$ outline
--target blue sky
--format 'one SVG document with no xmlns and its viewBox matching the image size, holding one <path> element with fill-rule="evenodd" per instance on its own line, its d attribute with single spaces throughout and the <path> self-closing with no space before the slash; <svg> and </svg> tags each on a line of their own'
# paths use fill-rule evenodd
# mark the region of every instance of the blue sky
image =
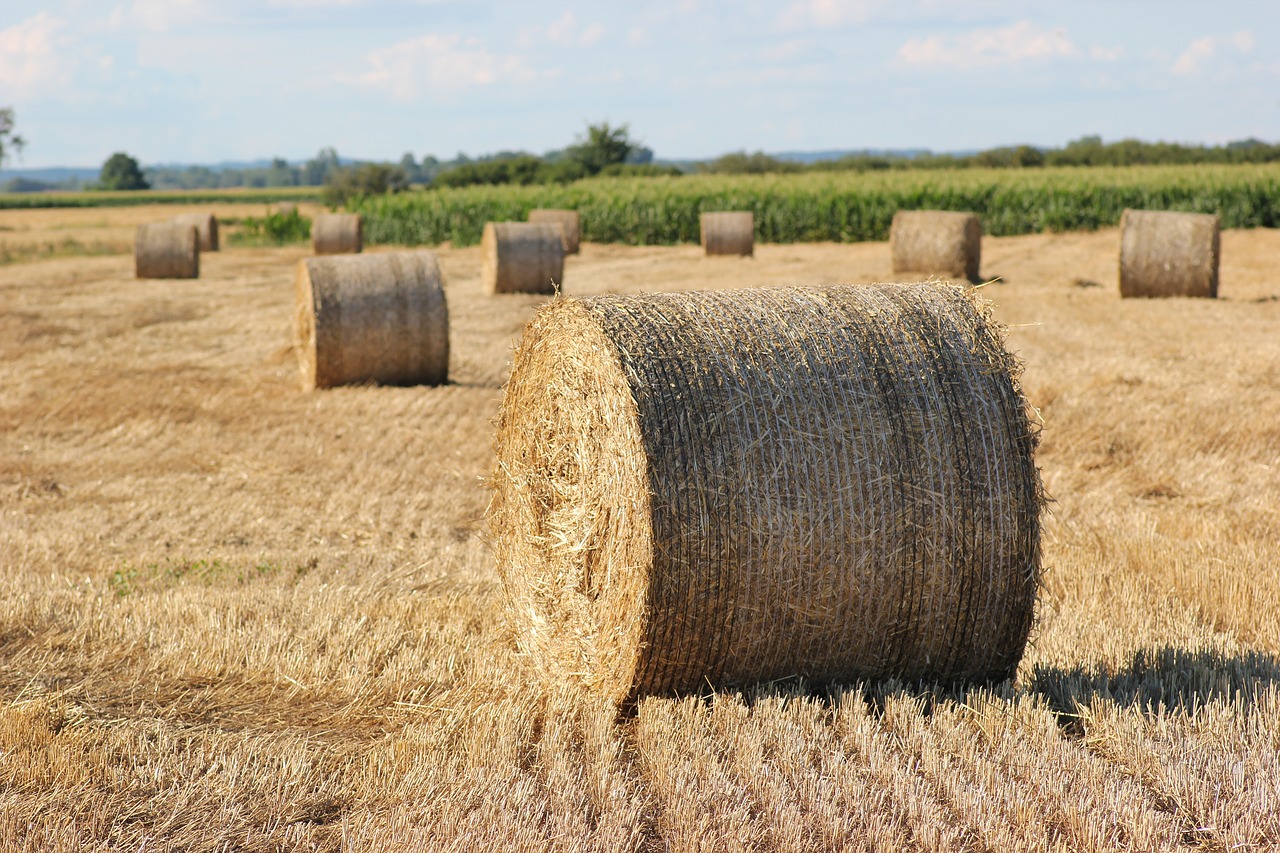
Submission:
<svg viewBox="0 0 1280 853">
<path fill-rule="evenodd" d="M 1270 0 L 1080 0 L 1046 3 L 1005 0 L 648 0 L 642 3 L 468 2 L 425 0 L 5 0 L 0 6 L 0 106 L 13 106 L 28 147 L 17 167 L 95 166 L 120 149 L 148 164 L 284 157 L 299 161 L 330 145 L 346 158 L 397 159 L 405 152 L 448 157 L 517 148 L 539 152 L 564 146 L 591 121 L 629 122 L 632 135 L 666 158 L 706 158 L 730 151 L 921 147 L 943 152 L 1024 143 L 1056 147 L 1082 135 L 1213 143 L 1252 136 L 1280 142 L 1280 4 Z"/>
</svg>

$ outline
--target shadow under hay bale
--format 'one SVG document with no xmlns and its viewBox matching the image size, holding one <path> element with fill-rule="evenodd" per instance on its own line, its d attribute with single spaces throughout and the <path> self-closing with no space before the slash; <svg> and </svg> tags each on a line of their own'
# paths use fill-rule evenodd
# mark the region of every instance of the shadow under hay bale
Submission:
<svg viewBox="0 0 1280 853">
<path fill-rule="evenodd" d="M 483 287 L 491 293 L 524 293 L 552 295 L 563 281 L 565 253 L 561 227 L 556 223 L 490 222 L 485 225 L 481 242 Z"/>
<path fill-rule="evenodd" d="M 1120 293 L 1123 298 L 1179 296 L 1217 298 L 1220 248 L 1220 220 L 1218 215 L 1125 209 L 1121 218 Z"/>
<path fill-rule="evenodd" d="M 1031 626 L 1039 567 L 1040 484 L 1034 461 L 1036 435 L 1017 381 L 1017 366 L 985 310 L 959 285 L 935 284 L 799 287 L 562 299 L 543 307 L 523 332 L 497 422 L 490 526 L 517 642 L 550 686 L 566 685 L 626 707 L 645 695 L 680 694 L 800 676 L 815 684 L 886 677 L 956 681 L 1005 679 L 1016 670 Z"/>
<path fill-rule="evenodd" d="M 135 236 L 135 274 L 137 278 L 155 278 L 194 279 L 199 277 L 199 236 L 195 226 L 173 222 L 139 224 Z"/>
<path fill-rule="evenodd" d="M 362 218 L 360 214 L 344 213 L 340 214 L 319 214 L 313 219 L 311 233 L 314 255 L 344 254 L 359 253 L 363 250 L 362 233 Z"/>
<path fill-rule="evenodd" d="M 701 244 L 706 255 L 726 255 L 753 256 L 754 248 L 754 214 L 750 211 L 734 211 L 732 212 L 705 212 L 700 214 L 700 234 Z"/>
<path fill-rule="evenodd" d="M 980 280 L 981 242 L 981 225 L 977 216 L 971 213 L 929 210 L 908 211 L 900 210 L 893 217 L 890 232 L 890 247 L 894 274 L 906 272 L 943 275 L 976 283 Z"/>
<path fill-rule="evenodd" d="M 533 209 L 528 216 L 528 222 L 556 224 L 562 228 L 564 249 L 565 255 L 578 254 L 580 250 L 580 213 L 575 210 L 549 209 Z"/>
<path fill-rule="evenodd" d="M 306 258 L 299 261 L 296 276 L 296 340 L 304 390 L 370 382 L 392 385 L 439 385 L 447 381 L 449 354 L 449 320 L 442 275 L 434 252 L 419 250 L 344 257 Z"/>
<path fill-rule="evenodd" d="M 200 252 L 219 251 L 219 242 L 218 223 L 216 217 L 209 213 L 192 213 L 179 215 L 174 218 L 174 222 L 181 225 L 190 225 L 197 228 Z"/>
</svg>

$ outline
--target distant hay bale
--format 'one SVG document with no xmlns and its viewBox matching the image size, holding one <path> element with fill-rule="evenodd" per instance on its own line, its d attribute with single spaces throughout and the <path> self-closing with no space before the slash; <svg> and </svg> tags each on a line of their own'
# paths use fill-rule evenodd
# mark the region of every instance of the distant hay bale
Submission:
<svg viewBox="0 0 1280 853">
<path fill-rule="evenodd" d="M 552 294 L 563 281 L 565 251 L 561 226 L 549 223 L 490 222 L 485 225 L 481 241 L 482 261 L 482 285 L 492 293 L 517 293 Z"/>
<path fill-rule="evenodd" d="M 287 201 L 276 203 L 272 211 L 275 215 L 287 216 L 298 211 L 297 202 Z"/>
<path fill-rule="evenodd" d="M 173 222 L 139 224 L 135 237 L 135 274 L 137 278 L 199 278 L 199 236 L 195 226 Z"/>
<path fill-rule="evenodd" d="M 319 214 L 313 219 L 311 233 L 314 255 L 361 253 L 363 247 L 362 238 L 362 218 L 360 214 L 347 213 Z"/>
<path fill-rule="evenodd" d="M 447 380 L 449 352 L 448 312 L 438 260 L 433 252 L 422 250 L 341 257 L 313 257 L 300 260 L 296 274 L 296 339 L 305 390 L 371 381 L 391 385 L 439 385 Z"/>
<path fill-rule="evenodd" d="M 730 255 L 753 256 L 754 242 L 754 217 L 751 211 L 743 212 L 705 212 L 700 214 L 701 244 L 706 255 Z"/>
<path fill-rule="evenodd" d="M 174 219 L 177 224 L 196 226 L 200 243 L 200 251 L 204 252 L 211 251 L 218 251 L 219 245 L 218 223 L 216 217 L 210 213 L 193 213 L 177 215 Z"/>
<path fill-rule="evenodd" d="M 1120 291 L 1122 297 L 1167 297 L 1178 296 L 1217 298 L 1220 249 L 1220 219 L 1218 215 L 1125 209 L 1121 218 Z"/>
<path fill-rule="evenodd" d="M 894 273 L 908 272 L 945 275 L 957 279 L 979 281 L 981 250 L 981 225 L 977 216 L 971 213 L 928 210 L 907 211 L 902 209 L 893 216 L 890 233 L 890 245 Z"/>
<path fill-rule="evenodd" d="M 1015 673 L 1032 621 L 1038 576 L 1041 491 L 1033 454 L 1038 439 L 1001 333 L 967 289 L 944 283 L 903 285 L 799 287 L 559 299 L 542 308 L 524 329 L 498 416 L 489 524 L 517 644 L 551 685 L 564 684 L 624 706 L 650 694 L 678 694 L 799 676 L 820 683 L 887 677 L 965 681 L 1001 680 Z"/>
<path fill-rule="evenodd" d="M 548 223 L 560 225 L 563 230 L 564 254 L 578 254 L 580 250 L 580 213 L 575 210 L 547 209 L 533 209 L 528 216 L 528 222 L 535 223 Z"/>
</svg>

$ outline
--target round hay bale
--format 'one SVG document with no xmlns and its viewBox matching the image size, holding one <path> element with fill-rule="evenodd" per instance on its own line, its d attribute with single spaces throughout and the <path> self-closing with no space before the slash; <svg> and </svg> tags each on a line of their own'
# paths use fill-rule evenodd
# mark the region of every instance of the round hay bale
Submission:
<svg viewBox="0 0 1280 853">
<path fill-rule="evenodd" d="M 298 206 L 296 202 L 288 201 L 275 203 L 272 212 L 277 215 L 286 216 L 298 212 Z"/>
<path fill-rule="evenodd" d="M 565 250 L 561 227 L 556 223 L 490 222 L 485 225 L 481 241 L 482 259 L 482 284 L 493 293 L 516 293 L 553 294 L 563 281 Z"/>
<path fill-rule="evenodd" d="M 565 254 L 579 254 L 580 248 L 580 213 L 575 210 L 549 209 L 533 209 L 528 216 L 528 221 L 532 223 L 545 223 L 558 224 L 563 229 L 563 241 Z"/>
<path fill-rule="evenodd" d="M 314 255 L 361 253 L 362 250 L 362 218 L 360 214 L 347 213 L 319 214 L 313 219 L 311 233 Z"/>
<path fill-rule="evenodd" d="M 981 225 L 977 216 L 971 213 L 929 210 L 908 211 L 900 210 L 893 217 L 890 233 L 890 245 L 894 273 L 907 272 L 944 275 L 973 282 L 979 281 L 981 249 Z"/>
<path fill-rule="evenodd" d="M 421 250 L 342 257 L 315 257 L 300 259 L 296 274 L 296 341 L 305 390 L 368 382 L 392 385 L 443 384 L 447 379 L 449 354 L 448 313 L 439 264 L 434 252 Z"/>
<path fill-rule="evenodd" d="M 959 285 L 930 284 L 800 287 L 559 299 L 542 308 L 524 330 L 497 419 L 490 527 L 517 644 L 550 685 L 569 685 L 626 707 L 649 694 L 681 694 L 802 675 L 815 683 L 895 676 L 906 679 L 997 680 L 1014 674 L 1031 626 L 1038 582 L 1041 487 L 1033 456 L 1038 438 L 1017 381 L 1018 367 L 985 309 Z"/>
<path fill-rule="evenodd" d="M 1121 297 L 1168 297 L 1177 296 L 1217 298 L 1220 249 L 1220 219 L 1218 215 L 1126 209 L 1122 214 L 1119 272 Z"/>
<path fill-rule="evenodd" d="M 200 252 L 219 251 L 218 221 L 212 213 L 193 213 L 179 215 L 174 218 L 174 222 L 183 225 L 190 225 L 197 228 L 200 244 Z"/>
<path fill-rule="evenodd" d="M 137 278 L 199 278 L 199 236 L 194 225 L 172 222 L 141 224 L 137 226 L 135 238 L 135 274 Z"/>
<path fill-rule="evenodd" d="M 743 212 L 705 212 L 700 214 L 701 243 L 706 255 L 728 255 L 753 256 L 754 242 L 754 217 L 751 211 Z"/>
</svg>

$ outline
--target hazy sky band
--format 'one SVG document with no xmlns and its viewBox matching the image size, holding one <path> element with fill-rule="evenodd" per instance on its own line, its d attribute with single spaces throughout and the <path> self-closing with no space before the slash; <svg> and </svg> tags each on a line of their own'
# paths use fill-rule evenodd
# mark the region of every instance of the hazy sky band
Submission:
<svg viewBox="0 0 1280 853">
<path fill-rule="evenodd" d="M 1020 143 L 1057 146 L 1084 134 L 1215 144 L 1248 136 L 1280 140 L 1280 3 L 1145 0 L 1037 4 L 1004 0 L 808 0 L 736 3 L 665 0 L 644 3 L 460 2 L 421 0 L 7 0 L 0 9 L 0 106 L 13 105 L 28 146 L 19 167 L 98 166 L 113 151 L 126 150 L 145 163 L 222 161 L 280 156 L 299 161 L 330 145 L 345 157 L 377 159 L 521 149 L 539 152 L 564 146 L 590 121 L 630 122 L 632 134 L 664 158 L 705 158 L 729 151 L 888 148 L 965 150 Z"/>
</svg>

